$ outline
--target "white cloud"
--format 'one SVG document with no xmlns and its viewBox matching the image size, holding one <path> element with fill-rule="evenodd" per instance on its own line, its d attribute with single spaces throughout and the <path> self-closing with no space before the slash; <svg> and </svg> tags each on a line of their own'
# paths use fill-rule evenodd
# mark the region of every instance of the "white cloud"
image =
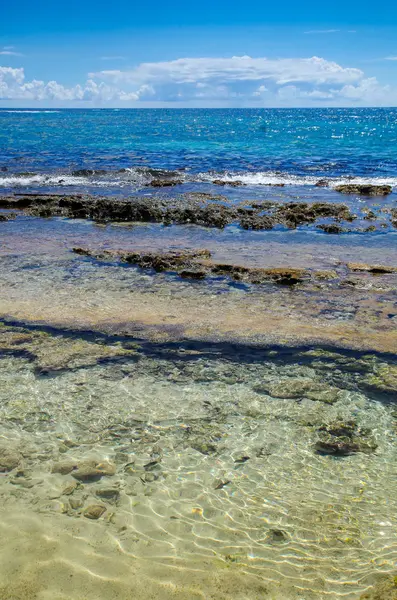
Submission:
<svg viewBox="0 0 397 600">
<path fill-rule="evenodd" d="M 5 100 L 26 100 L 43 101 L 48 100 L 62 102 L 79 101 L 95 103 L 103 103 L 117 101 L 136 101 L 143 97 L 153 95 L 153 88 L 149 85 L 143 85 L 137 90 L 133 92 L 127 92 L 108 85 L 103 82 L 98 83 L 89 78 L 83 85 L 78 85 L 71 87 L 66 87 L 55 81 L 50 81 L 46 83 L 40 80 L 25 81 L 24 68 L 0 67 L 0 99 Z"/>
<path fill-rule="evenodd" d="M 13 102 L 34 101 L 50 104 L 64 105 L 113 106 L 159 106 L 164 105 L 187 106 L 384 106 L 397 105 L 397 90 L 379 83 L 375 77 L 367 78 L 361 69 L 341 66 L 337 63 L 317 57 L 307 58 L 271 59 L 243 56 L 226 58 L 183 58 L 171 61 L 154 63 L 143 63 L 132 69 L 120 70 L 106 70 L 89 74 L 87 81 L 68 87 L 56 81 L 27 80 L 23 68 L 0 67 L 0 99 Z"/>
<path fill-rule="evenodd" d="M 252 95 L 255 97 L 260 97 L 260 96 L 268 91 L 268 87 L 267 89 L 264 85 L 261 85 L 254 91 Z"/>
<path fill-rule="evenodd" d="M 306 34 L 328 34 L 337 33 L 341 31 L 340 29 L 328 29 L 326 30 L 311 30 L 303 32 Z"/>
<path fill-rule="evenodd" d="M 393 61 L 397 61 L 397 56 L 389 56 L 384 58 L 386 59 L 385 60 Z"/>
<path fill-rule="evenodd" d="M 389 105 L 389 101 L 393 102 L 393 95 L 395 102 L 396 97 L 395 93 L 389 85 L 385 86 L 381 86 L 375 77 L 363 79 L 358 85 L 346 85 L 339 90 L 334 92 L 335 94 L 340 96 L 340 97 L 355 101 L 365 100 L 376 105 Z"/>
<path fill-rule="evenodd" d="M 348 33 L 353 34 L 351 33 L 356 33 L 356 30 L 351 30 L 331 29 L 325 29 L 323 30 L 309 30 L 304 32 L 304 34 L 324 34 L 343 33 Z"/>
<path fill-rule="evenodd" d="M 344 68 L 336 63 L 318 57 L 282 59 L 252 58 L 248 56 L 238 56 L 229 58 L 183 58 L 172 61 L 153 63 L 143 63 L 131 70 L 106 70 L 90 74 L 91 77 L 116 83 L 145 83 L 149 82 L 183 84 L 217 81 L 223 83 L 233 81 L 250 81 L 271 80 L 280 85 L 299 81 L 318 84 L 327 83 L 346 83 L 359 80 L 363 75 L 361 70 L 354 68 Z"/>
<path fill-rule="evenodd" d="M 7 56 L 23 56 L 23 54 L 15 51 L 14 48 L 14 46 L 4 46 L 0 51 L 0 55 Z"/>
</svg>

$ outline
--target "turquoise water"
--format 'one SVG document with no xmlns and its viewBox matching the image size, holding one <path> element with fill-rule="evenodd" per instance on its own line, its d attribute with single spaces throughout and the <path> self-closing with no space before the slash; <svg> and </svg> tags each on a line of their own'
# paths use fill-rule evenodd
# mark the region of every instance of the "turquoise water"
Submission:
<svg viewBox="0 0 397 600">
<path fill-rule="evenodd" d="M 3 187 L 13 185 L 12 174 L 30 172 L 50 175 L 61 173 L 68 175 L 75 169 L 90 168 L 114 171 L 123 168 L 131 169 L 144 166 L 168 169 L 186 169 L 187 173 L 194 174 L 213 172 L 246 175 L 245 183 L 261 184 L 273 181 L 274 177 L 287 182 L 296 178 L 308 184 L 321 177 L 337 178 L 351 176 L 365 178 L 397 179 L 397 109 L 221 109 L 95 110 L 12 110 L 1 109 L 0 115 L 0 183 Z M 28 185 L 33 182 L 26 177 L 16 183 Z M 69 179 L 62 184 L 71 184 Z"/>
</svg>

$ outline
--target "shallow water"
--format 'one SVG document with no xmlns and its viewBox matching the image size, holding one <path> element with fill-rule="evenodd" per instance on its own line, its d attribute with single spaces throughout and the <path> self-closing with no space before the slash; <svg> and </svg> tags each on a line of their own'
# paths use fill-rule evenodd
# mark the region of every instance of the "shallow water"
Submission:
<svg viewBox="0 0 397 600">
<path fill-rule="evenodd" d="M 20 540 L 15 574 L 5 573 L 12 591 L 24 583 L 26 568 L 39 583 L 35 592 L 26 590 L 26 598 L 125 597 L 125 585 L 132 585 L 138 597 L 151 598 L 136 580 L 136 569 L 141 567 L 154 595 L 164 586 L 171 588 L 176 597 L 211 598 L 217 581 L 217 597 L 228 598 L 230 593 L 223 579 L 225 570 L 236 578 L 240 598 L 355 598 L 373 582 L 374 572 L 391 572 L 397 559 L 396 528 L 396 414 L 391 395 L 373 386 L 374 374 L 397 368 L 381 357 L 302 350 L 289 351 L 210 344 L 145 344 L 124 338 L 88 337 L 6 326 L 0 329 L 3 346 L 10 345 L 0 361 L 1 447 L 18 449 L 22 456 L 18 469 L 0 478 L 2 540 Z M 319 455 L 314 446 L 325 424 L 352 421 L 367 429 L 377 451 L 341 457 Z M 72 474 L 51 473 L 58 462 L 76 464 L 87 459 L 116 465 L 116 474 L 78 485 L 69 496 L 68 485 L 77 483 Z M 332 405 L 321 395 L 312 400 L 304 393 L 293 398 L 281 397 L 297 379 L 317 382 L 334 392 Z M 98 503 L 107 509 L 99 521 L 90 521 L 83 515 L 86 507 Z M 54 553 L 32 562 L 31 547 L 51 544 Z M 208 570 L 196 592 L 191 584 L 203 570 Z M 77 576 L 65 593 L 63 578 Z M 43 591 L 39 581 L 44 571 L 48 589 Z M 9 519 L 20 511 L 24 516 L 23 521 Z M 100 589 L 103 576 L 107 585 Z"/>
</svg>

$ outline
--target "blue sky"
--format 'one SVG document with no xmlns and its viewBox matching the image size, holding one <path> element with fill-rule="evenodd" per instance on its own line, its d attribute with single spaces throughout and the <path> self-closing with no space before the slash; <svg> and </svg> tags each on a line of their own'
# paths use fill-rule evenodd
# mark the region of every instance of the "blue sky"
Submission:
<svg viewBox="0 0 397 600">
<path fill-rule="evenodd" d="M 252 2 L 248 3 L 202 0 L 198 3 L 153 1 L 136 3 L 120 0 L 114 3 L 86 1 L 52 2 L 41 0 L 34 2 L 3 3 L 0 27 L 0 106 L 131 107 L 164 106 L 397 106 L 397 3 L 342 1 L 328 2 Z"/>
</svg>

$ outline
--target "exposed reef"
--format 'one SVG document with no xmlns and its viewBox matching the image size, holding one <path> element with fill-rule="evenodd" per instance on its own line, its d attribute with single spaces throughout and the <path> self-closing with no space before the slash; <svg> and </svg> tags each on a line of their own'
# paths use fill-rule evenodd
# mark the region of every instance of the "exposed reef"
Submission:
<svg viewBox="0 0 397 600">
<path fill-rule="evenodd" d="M 173 198 L 151 197 L 131 197 L 124 199 L 78 195 L 42 195 L 28 194 L 4 197 L 0 197 L 0 208 L 23 210 L 26 214 L 43 218 L 55 216 L 90 219 L 99 222 L 154 222 L 166 225 L 177 224 L 193 224 L 211 227 L 222 228 L 233 223 L 238 223 L 243 229 L 268 230 L 280 225 L 292 229 L 304 225 L 314 224 L 320 220 L 329 219 L 330 223 L 320 223 L 320 228 L 327 232 L 333 233 L 344 230 L 338 224 L 342 222 L 352 223 L 356 217 L 345 204 L 318 202 L 311 203 L 303 202 L 293 202 L 281 203 L 269 201 L 246 201 L 236 205 L 228 203 L 227 197 L 201 193 L 187 193 Z M 158 180 L 161 187 L 175 184 L 167 180 Z"/>
<path fill-rule="evenodd" d="M 360 184 L 342 184 L 335 187 L 335 190 L 341 193 L 348 194 L 356 194 L 368 196 L 383 196 L 388 195 L 392 193 L 392 186 L 388 185 L 382 185 Z"/>
</svg>

